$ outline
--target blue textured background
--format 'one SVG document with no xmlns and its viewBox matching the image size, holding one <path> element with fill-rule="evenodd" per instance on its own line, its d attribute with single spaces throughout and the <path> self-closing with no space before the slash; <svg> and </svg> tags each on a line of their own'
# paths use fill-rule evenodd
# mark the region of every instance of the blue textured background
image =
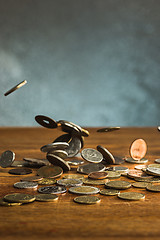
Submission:
<svg viewBox="0 0 160 240">
<path fill-rule="evenodd" d="M 0 0 L 0 125 L 21 125 L 25 126 L 37 125 L 34 120 L 34 115 L 41 114 L 49 116 L 57 120 L 62 119 L 69 120 L 83 126 L 99 126 L 118 125 L 123 126 L 134 125 L 158 125 L 160 117 L 160 99 L 159 95 L 160 81 L 160 1 L 153 0 L 32 0 Z M 24 79 L 28 81 L 27 85 L 6 97 L 2 94 Z"/>
</svg>

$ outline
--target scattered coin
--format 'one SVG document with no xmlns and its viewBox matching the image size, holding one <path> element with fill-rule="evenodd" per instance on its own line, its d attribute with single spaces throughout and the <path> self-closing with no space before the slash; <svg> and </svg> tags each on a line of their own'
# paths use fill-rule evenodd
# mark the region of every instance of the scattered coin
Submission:
<svg viewBox="0 0 160 240">
<path fill-rule="evenodd" d="M 80 138 L 76 136 L 72 136 L 72 138 L 70 142 L 69 141 L 69 145 L 66 149 L 67 154 L 68 152 L 68 157 L 72 157 L 76 156 L 79 152 L 82 146 L 81 140 Z"/>
<path fill-rule="evenodd" d="M 99 191 L 99 188 L 91 186 L 80 186 L 78 187 L 73 187 L 69 188 L 69 192 L 71 193 L 80 194 L 85 194 L 86 195 L 91 194 L 95 194 L 99 193 L 100 189 Z"/>
<path fill-rule="evenodd" d="M 8 173 L 16 175 L 22 175 L 31 174 L 32 172 L 32 170 L 28 168 L 15 168 L 17 169 L 12 169 L 8 171 Z"/>
<path fill-rule="evenodd" d="M 36 196 L 35 194 L 36 201 L 46 202 L 50 202 L 54 201 L 58 199 L 58 196 L 54 194 L 37 194 Z"/>
<path fill-rule="evenodd" d="M 146 154 L 147 150 L 147 146 L 146 142 L 142 139 L 137 139 L 131 144 L 130 149 L 130 153 L 131 157 L 135 160 L 141 160 Z"/>
<path fill-rule="evenodd" d="M 23 158 L 23 160 L 31 163 L 34 163 L 40 166 L 46 166 L 50 165 L 49 161 L 46 159 L 39 159 L 27 158 Z"/>
<path fill-rule="evenodd" d="M 103 155 L 98 151 L 94 149 L 88 148 L 86 148 L 82 150 L 81 155 L 83 159 L 89 162 L 96 163 L 100 163 L 103 159 Z"/>
<path fill-rule="evenodd" d="M 160 165 L 158 164 L 150 164 L 146 167 L 149 168 L 160 168 Z"/>
<path fill-rule="evenodd" d="M 37 175 L 38 175 L 45 178 L 56 178 L 62 175 L 63 171 L 61 167 L 57 166 L 45 166 L 41 167 L 39 170 L 38 168 Z"/>
<path fill-rule="evenodd" d="M 43 179 L 42 177 L 38 176 L 28 176 L 26 177 L 21 179 L 21 181 L 24 181 L 27 182 L 25 181 L 30 182 L 37 182 Z"/>
<path fill-rule="evenodd" d="M 144 179 L 140 178 L 136 178 L 135 176 L 134 180 L 139 182 L 143 182 L 154 183 L 159 183 L 160 182 L 160 178 L 158 177 L 154 177 L 154 176 L 151 178 L 146 178 L 148 179 L 142 178 Z"/>
<path fill-rule="evenodd" d="M 133 187 L 140 188 L 146 188 L 147 187 L 149 183 L 147 182 L 136 182 L 132 184 Z"/>
<path fill-rule="evenodd" d="M 7 167 L 11 166 L 15 159 L 15 153 L 9 150 L 8 150 L 4 152 L 3 152 L 0 159 L 0 166 L 4 168 Z"/>
<path fill-rule="evenodd" d="M 128 171 L 130 172 L 127 173 L 127 177 L 132 178 L 136 178 L 134 177 L 139 178 L 152 178 L 152 176 L 147 175 L 147 174 L 140 170 L 132 170 L 134 169 Z"/>
<path fill-rule="evenodd" d="M 139 160 L 135 160 L 132 158 L 126 158 L 125 161 L 130 163 L 137 164 L 141 164 L 149 162 L 148 161 L 148 159 L 143 158 Z"/>
<path fill-rule="evenodd" d="M 95 164 L 97 163 L 88 163 L 90 164 L 81 165 L 83 166 L 78 166 L 77 171 L 78 172 L 84 174 L 88 174 L 92 172 L 100 171 L 104 171 L 105 170 L 105 166 L 103 164 L 99 163 Z"/>
<path fill-rule="evenodd" d="M 106 183 L 105 186 L 105 187 L 109 188 L 120 189 L 127 189 L 131 187 L 131 183 L 130 183 L 126 181 L 122 181 L 118 180 L 116 181 L 111 181 Z"/>
<path fill-rule="evenodd" d="M 59 157 L 53 154 L 49 153 L 48 152 L 47 157 L 48 161 L 54 165 L 59 166 L 65 171 L 69 171 L 71 169 L 70 166 L 66 161 Z"/>
<path fill-rule="evenodd" d="M 52 185 L 56 183 L 58 181 L 56 180 L 52 178 L 53 179 L 47 178 L 43 178 L 42 180 L 38 181 L 38 184 L 43 185 Z"/>
<path fill-rule="evenodd" d="M 116 156 L 113 156 L 115 160 L 114 166 L 115 165 L 119 165 L 125 162 L 124 158 Z"/>
<path fill-rule="evenodd" d="M 121 173 L 114 171 L 104 171 L 108 174 L 107 178 L 110 179 L 116 179 L 121 177 Z"/>
<path fill-rule="evenodd" d="M 10 167 L 33 167 L 33 165 L 32 164 L 22 160 L 17 161 L 15 160 Z M 34 166 L 35 168 L 37 165 L 37 163 L 35 167 L 35 163 Z"/>
<path fill-rule="evenodd" d="M 97 149 L 102 155 L 104 160 L 109 164 L 115 164 L 115 160 L 113 155 L 105 148 L 99 145 L 98 144 Z"/>
<path fill-rule="evenodd" d="M 38 187 L 38 184 L 35 182 L 29 182 L 25 181 L 27 182 L 24 181 L 22 182 L 18 182 L 14 183 L 14 187 L 20 189 L 34 188 L 34 189 Z"/>
<path fill-rule="evenodd" d="M 103 185 L 108 182 L 109 182 L 109 179 L 97 179 L 99 180 L 95 179 L 84 178 L 83 181 L 84 184 L 95 185 Z"/>
<path fill-rule="evenodd" d="M 125 200 L 141 200 L 145 199 L 145 195 L 141 193 L 135 192 L 122 192 L 124 193 L 120 193 L 119 192 L 118 197 Z"/>
<path fill-rule="evenodd" d="M 25 80 L 21 82 L 12 88 L 3 95 L 6 96 L 18 89 L 23 86 L 27 83 L 27 80 Z"/>
<path fill-rule="evenodd" d="M 52 129 L 57 128 L 57 122 L 54 120 L 46 116 L 41 115 L 37 115 L 35 118 L 36 122 L 42 126 L 48 128 Z"/>
<path fill-rule="evenodd" d="M 43 152 L 49 152 L 55 150 L 64 150 L 65 149 L 70 145 L 66 142 L 55 142 L 57 143 L 53 143 L 42 146 L 40 150 Z"/>
<path fill-rule="evenodd" d="M 70 174 L 68 175 L 64 175 L 63 178 L 66 179 L 82 179 L 83 181 L 84 177 L 84 176 L 77 174 Z"/>
<path fill-rule="evenodd" d="M 158 192 L 160 192 L 160 185 L 155 185 L 150 184 L 145 188 L 149 191 Z"/>
<path fill-rule="evenodd" d="M 109 173 L 103 172 L 91 172 L 88 176 L 88 178 L 95 179 L 103 179 L 107 178 L 108 174 Z"/>
<path fill-rule="evenodd" d="M 147 166 L 148 165 L 136 165 L 134 168 L 138 170 L 146 170 Z"/>
<path fill-rule="evenodd" d="M 21 203 L 27 203 L 35 201 L 35 196 L 27 194 L 21 193 L 12 193 L 14 194 L 9 194 L 4 196 L 4 200 L 8 202 Z"/>
<path fill-rule="evenodd" d="M 99 202 L 100 202 L 100 198 L 99 198 L 95 196 L 80 196 L 75 198 L 74 197 L 74 201 L 77 203 L 84 204 L 95 204 Z"/>
<path fill-rule="evenodd" d="M 84 163 L 84 161 L 79 159 L 72 159 L 66 162 L 68 163 L 68 164 L 72 166 L 76 166 L 80 165 Z"/>
<path fill-rule="evenodd" d="M 66 192 L 68 190 L 63 186 L 44 186 L 46 187 L 42 187 L 38 189 L 38 192 L 44 194 L 61 194 Z"/>
<path fill-rule="evenodd" d="M 109 132 L 113 131 L 118 130 L 121 128 L 119 127 L 108 127 L 106 128 L 102 128 L 97 130 L 97 132 Z"/>
<path fill-rule="evenodd" d="M 1 198 L 0 201 L 0 206 L 7 206 L 5 207 L 12 206 L 17 206 L 23 204 L 21 203 L 10 203 L 3 200 L 3 198 Z"/>
<path fill-rule="evenodd" d="M 159 164 L 160 164 L 160 159 L 155 159 L 155 162 Z"/>
<path fill-rule="evenodd" d="M 122 174 L 124 173 L 128 173 L 129 169 L 126 167 L 118 166 L 114 166 L 116 167 L 107 167 L 106 170 L 109 171 L 114 171 L 118 172 Z"/>
<path fill-rule="evenodd" d="M 67 187 L 80 186 L 83 184 L 83 181 L 79 179 L 59 179 L 61 180 L 57 180 L 57 184 L 60 185 Z"/>
<path fill-rule="evenodd" d="M 151 167 L 147 167 L 146 172 L 146 173 L 151 175 L 154 176 L 160 176 L 160 168 Z"/>
<path fill-rule="evenodd" d="M 54 154 L 56 156 L 60 157 L 62 159 L 66 159 L 68 157 L 68 153 L 64 150 L 54 150 L 49 152 L 50 154 Z"/>
<path fill-rule="evenodd" d="M 108 196 L 114 196 L 119 194 L 121 192 L 115 189 L 102 189 L 101 191 L 100 189 L 100 194 Z"/>
</svg>

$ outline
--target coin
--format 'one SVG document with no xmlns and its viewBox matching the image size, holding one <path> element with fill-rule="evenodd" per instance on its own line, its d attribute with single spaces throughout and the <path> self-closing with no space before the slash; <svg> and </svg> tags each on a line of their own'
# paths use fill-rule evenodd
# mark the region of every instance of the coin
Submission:
<svg viewBox="0 0 160 240">
<path fill-rule="evenodd" d="M 147 187 L 149 183 L 147 182 L 136 182 L 132 184 L 133 187 L 140 188 L 146 188 Z"/>
<path fill-rule="evenodd" d="M 53 154 L 49 153 L 48 152 L 47 157 L 48 161 L 54 165 L 60 166 L 64 171 L 69 171 L 71 169 L 69 165 L 66 161 L 59 157 Z"/>
<path fill-rule="evenodd" d="M 67 187 L 77 186 L 81 186 L 83 183 L 83 181 L 79 179 L 59 179 L 61 180 L 57 180 L 57 184 L 60 185 Z"/>
<path fill-rule="evenodd" d="M 149 168 L 160 168 L 160 165 L 158 164 L 150 164 L 146 167 Z"/>
<path fill-rule="evenodd" d="M 119 192 L 118 197 L 125 200 L 141 200 L 145 199 L 145 195 L 141 193 L 135 192 L 122 192 L 124 193 L 120 193 Z"/>
<path fill-rule="evenodd" d="M 23 158 L 23 160 L 31 163 L 34 163 L 40 166 L 46 166 L 50 165 L 49 161 L 46 159 L 41 159 L 27 158 Z"/>
<path fill-rule="evenodd" d="M 151 175 L 154 176 L 160 176 L 160 168 L 151 167 L 147 167 L 146 172 L 146 173 Z"/>
<path fill-rule="evenodd" d="M 42 126 L 48 128 L 52 129 L 57 128 L 57 122 L 54 120 L 46 116 L 41 115 L 37 115 L 35 118 L 36 122 Z"/>
<path fill-rule="evenodd" d="M 54 194 L 37 194 L 36 196 L 35 194 L 36 201 L 46 202 L 50 202 L 54 201 L 58 199 L 58 196 Z"/>
<path fill-rule="evenodd" d="M 80 159 L 70 159 L 72 160 L 68 160 L 67 163 L 72 166 L 76 166 L 80 165 L 84 163 L 84 161 Z"/>
<path fill-rule="evenodd" d="M 155 159 L 155 162 L 159 164 L 160 164 L 160 159 Z"/>
<path fill-rule="evenodd" d="M 28 176 L 26 177 L 21 179 L 21 181 L 33 182 L 37 182 L 43 179 L 42 177 L 38 176 Z"/>
<path fill-rule="evenodd" d="M 118 165 L 124 163 L 125 162 L 124 158 L 116 156 L 113 156 L 115 160 L 115 161 L 114 165 Z"/>
<path fill-rule="evenodd" d="M 16 160 L 12 163 L 11 167 L 26 167 L 26 162 L 22 160 L 16 161 Z"/>
<path fill-rule="evenodd" d="M 160 185 L 155 185 L 150 184 L 145 188 L 149 191 L 158 192 L 160 192 Z"/>
<path fill-rule="evenodd" d="M 160 178 L 158 177 L 154 177 L 154 176 L 151 178 L 146 178 L 148 179 L 142 178 L 144 179 L 138 178 L 135 177 L 134 180 L 139 182 L 143 182 L 154 183 L 159 183 L 160 182 Z"/>
<path fill-rule="evenodd" d="M 21 193 L 12 193 L 14 194 L 9 194 L 4 196 L 4 200 L 8 202 L 14 202 L 27 203 L 35 201 L 35 196 L 27 194 Z"/>
<path fill-rule="evenodd" d="M 121 177 L 121 173 L 114 171 L 104 171 L 108 174 L 107 178 L 110 179 L 116 179 Z"/>
<path fill-rule="evenodd" d="M 130 163 L 137 164 L 141 164 L 149 162 L 148 161 L 148 159 L 143 158 L 139 160 L 135 160 L 132 158 L 126 158 L 125 161 Z"/>
<path fill-rule="evenodd" d="M 15 153 L 9 150 L 8 150 L 4 152 L 3 152 L 0 159 L 0 166 L 4 168 L 7 167 L 11 166 L 15 159 Z"/>
<path fill-rule="evenodd" d="M 94 179 L 103 179 L 107 178 L 108 174 L 105 172 L 91 172 L 88 176 L 89 178 Z"/>
<path fill-rule="evenodd" d="M 81 165 L 83 166 L 78 166 L 77 171 L 77 172 L 85 174 L 90 174 L 88 173 L 99 171 L 103 171 L 105 170 L 105 166 L 103 164 L 99 163 L 95 164 L 97 163 L 88 163 L 90 164 Z"/>
<path fill-rule="evenodd" d="M 131 144 L 130 149 L 130 151 L 129 149 L 131 157 L 135 160 L 141 160 L 146 154 L 147 150 L 147 146 L 146 142 L 142 139 L 137 139 Z"/>
<path fill-rule="evenodd" d="M 115 189 L 102 189 L 101 191 L 100 189 L 100 194 L 108 196 L 114 196 L 119 194 L 121 192 Z"/>
<path fill-rule="evenodd" d="M 98 144 L 97 149 L 102 155 L 104 160 L 109 164 L 115 164 L 115 160 L 112 154 L 105 148 L 99 145 Z"/>
<path fill-rule="evenodd" d="M 107 167 L 106 170 L 109 171 L 114 171 L 118 172 L 122 174 L 124 173 L 128 173 L 129 169 L 126 167 L 118 166 L 114 166 L 116 167 Z"/>
<path fill-rule="evenodd" d="M 20 189 L 34 188 L 34 189 L 38 187 L 38 184 L 35 182 L 30 182 L 24 181 L 22 182 L 18 182 L 14 183 L 14 187 Z"/>
<path fill-rule="evenodd" d="M 57 143 L 53 143 L 42 146 L 40 150 L 43 152 L 47 152 L 55 150 L 62 150 L 66 149 L 69 145 L 67 142 L 55 142 Z"/>
<path fill-rule="evenodd" d="M 136 165 L 134 168 L 138 170 L 145 170 L 147 167 L 147 165 Z"/>
<path fill-rule="evenodd" d="M 132 178 L 136 178 L 134 177 L 139 178 L 150 178 L 152 177 L 146 174 L 142 171 L 140 170 L 132 170 L 134 169 L 128 171 L 130 172 L 127 173 L 127 177 Z"/>
<path fill-rule="evenodd" d="M 7 206 L 5 207 L 12 206 L 17 206 L 23 204 L 21 203 L 11 203 L 4 201 L 1 197 L 0 202 L 0 206 Z"/>
<path fill-rule="evenodd" d="M 87 137 L 89 136 L 89 131 L 85 129 L 81 128 L 81 132 L 82 136 Z"/>
<path fill-rule="evenodd" d="M 88 148 L 86 148 L 82 150 L 81 155 L 84 160 L 94 163 L 100 163 L 103 159 L 103 155 L 98 151 L 94 149 Z"/>
<path fill-rule="evenodd" d="M 41 167 L 39 170 L 38 168 L 37 175 L 38 175 L 45 178 L 56 178 L 62 175 L 63 171 L 61 167 L 57 166 L 45 166 Z"/>
<path fill-rule="evenodd" d="M 63 175 L 63 178 L 68 179 L 82 179 L 83 181 L 84 177 L 84 176 L 77 174 L 70 174 L 68 175 Z"/>
<path fill-rule="evenodd" d="M 160 131 L 160 126 L 159 127 L 158 125 L 157 130 Z"/>
<path fill-rule="evenodd" d="M 99 198 L 95 196 L 80 196 L 75 198 L 74 197 L 74 201 L 77 203 L 84 204 L 95 204 L 99 202 L 100 202 L 100 198 Z"/>
<path fill-rule="evenodd" d="M 6 96 L 18 89 L 23 86 L 27 83 L 27 80 L 25 80 L 21 82 L 9 90 L 3 95 Z"/>
<path fill-rule="evenodd" d="M 74 136 L 74 138 L 73 136 L 70 142 L 69 141 L 69 145 L 66 149 L 67 154 L 68 152 L 68 157 L 73 157 L 78 154 L 80 150 L 82 145 L 81 146 L 81 141 L 79 137 Z"/>
<path fill-rule="evenodd" d="M 44 186 L 46 187 L 42 187 L 38 189 L 38 192 L 44 194 L 61 194 L 66 192 L 68 190 L 63 186 Z"/>
<path fill-rule="evenodd" d="M 43 180 L 38 181 L 38 184 L 43 185 L 52 185 L 56 183 L 57 181 L 55 179 L 45 178 L 41 179 Z"/>
<path fill-rule="evenodd" d="M 66 159 L 68 157 L 68 153 L 64 150 L 53 150 L 48 153 L 50 153 L 55 155 L 63 159 Z"/>
<path fill-rule="evenodd" d="M 71 139 L 73 137 L 69 134 L 64 134 L 56 138 L 53 142 L 53 143 L 58 142 L 67 142 L 68 143 Z"/>
<path fill-rule="evenodd" d="M 57 122 L 61 124 L 61 127 L 62 131 L 69 133 L 80 133 L 80 131 L 79 126 L 76 125 L 71 122 L 64 120 L 60 120 Z"/>
<path fill-rule="evenodd" d="M 12 169 L 8 171 L 8 173 L 16 175 L 22 175 L 31 174 L 32 172 L 32 170 L 28 168 L 15 168 L 17 169 Z"/>
<path fill-rule="evenodd" d="M 103 185 L 108 182 L 109 182 L 109 179 L 97 179 L 99 180 L 95 179 L 84 178 L 83 181 L 84 184 L 95 185 Z"/>
<path fill-rule="evenodd" d="M 111 181 L 106 183 L 105 186 L 105 187 L 109 188 L 120 189 L 127 189 L 131 187 L 131 183 L 130 183 L 126 181 L 122 181 L 118 180 L 116 181 Z"/>
<path fill-rule="evenodd" d="M 121 128 L 119 127 L 105 127 L 107 128 L 102 128 L 97 130 L 97 132 L 109 132 L 113 131 L 118 130 Z"/>
<path fill-rule="evenodd" d="M 80 186 L 78 187 L 73 187 L 69 188 L 69 192 L 71 193 L 80 194 L 85 194 L 86 195 L 91 194 L 95 194 L 99 193 L 100 189 L 99 191 L 99 188 L 91 186 Z"/>
</svg>

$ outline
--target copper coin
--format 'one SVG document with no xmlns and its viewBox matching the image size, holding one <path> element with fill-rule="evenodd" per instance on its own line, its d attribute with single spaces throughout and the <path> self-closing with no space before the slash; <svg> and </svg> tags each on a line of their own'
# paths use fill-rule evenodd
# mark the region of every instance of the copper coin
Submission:
<svg viewBox="0 0 160 240">
<path fill-rule="evenodd" d="M 21 181 L 35 182 L 37 182 L 43 179 L 43 177 L 37 176 L 28 176 L 26 177 L 21 179 Z"/>
<path fill-rule="evenodd" d="M 103 179 L 107 178 L 108 174 L 105 172 L 91 172 L 88 176 L 88 178 L 95 179 Z"/>
<path fill-rule="evenodd" d="M 39 170 L 38 168 L 37 174 L 42 177 L 47 178 L 56 178 L 62 175 L 63 171 L 61 167 L 57 166 L 45 166 L 41 167 Z"/>
<path fill-rule="evenodd" d="M 28 168 L 19 168 L 15 169 L 12 169 L 8 171 L 8 173 L 16 175 L 22 175 L 31 174 L 32 172 L 32 170 Z"/>
<path fill-rule="evenodd" d="M 54 120 L 46 116 L 41 115 L 37 115 L 35 118 L 35 119 L 37 122 L 38 123 L 42 126 L 48 128 L 52 129 L 57 128 L 57 122 Z"/>
<path fill-rule="evenodd" d="M 131 178 L 136 178 L 134 177 L 139 178 L 152 178 L 152 176 L 147 175 L 147 174 L 140 170 L 129 170 L 129 172 L 127 174 L 128 177 Z"/>
<path fill-rule="evenodd" d="M 130 153 L 131 157 L 135 160 L 141 160 L 146 154 L 147 150 L 147 146 L 146 142 L 142 139 L 137 139 L 131 144 L 130 149 Z"/>
</svg>

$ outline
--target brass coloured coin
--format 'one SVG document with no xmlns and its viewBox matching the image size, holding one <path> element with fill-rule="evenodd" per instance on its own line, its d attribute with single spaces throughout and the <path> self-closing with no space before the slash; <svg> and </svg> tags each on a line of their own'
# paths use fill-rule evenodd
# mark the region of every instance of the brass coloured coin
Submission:
<svg viewBox="0 0 160 240">
<path fill-rule="evenodd" d="M 6 206 L 4 207 L 14 206 L 18 206 L 22 204 L 23 203 L 15 203 L 17 202 L 13 203 L 10 203 L 3 200 L 3 198 L 1 198 L 0 201 L 0 206 Z"/>
<path fill-rule="evenodd" d="M 31 174 L 32 172 L 32 170 L 28 168 L 15 168 L 17 169 L 12 169 L 8 171 L 8 173 L 16 175 L 22 175 Z"/>
<path fill-rule="evenodd" d="M 38 181 L 38 184 L 43 185 L 52 185 L 56 183 L 58 181 L 54 179 L 44 178 L 42 180 Z"/>
<path fill-rule="evenodd" d="M 138 188 L 144 188 L 145 189 L 147 187 L 149 183 L 147 182 L 136 182 L 132 184 L 133 187 Z"/>
<path fill-rule="evenodd" d="M 57 166 L 44 166 L 40 168 L 39 168 L 37 172 L 38 175 L 45 178 L 56 178 L 62 175 L 63 171 L 61 167 Z"/>
<path fill-rule="evenodd" d="M 24 80 L 9 90 L 3 95 L 6 96 L 15 91 L 26 84 L 27 82 L 27 80 Z"/>
<path fill-rule="evenodd" d="M 96 179 L 84 178 L 83 181 L 84 184 L 95 185 L 103 185 L 108 182 L 109 182 L 109 179 Z"/>
<path fill-rule="evenodd" d="M 121 189 L 127 189 L 131 187 L 131 183 L 130 182 L 117 180 L 118 181 L 111 181 L 106 183 L 105 186 L 106 188 Z"/>
<path fill-rule="evenodd" d="M 4 152 L 3 152 L 0 158 L 0 166 L 4 168 L 7 167 L 11 166 L 15 159 L 15 153 L 9 150 L 8 150 Z"/>
<path fill-rule="evenodd" d="M 108 174 L 109 173 L 103 172 L 91 172 L 88 176 L 88 178 L 95 179 L 103 179 L 107 178 Z"/>
<path fill-rule="evenodd" d="M 131 145 L 129 150 L 130 152 L 130 156 L 135 160 L 141 160 L 146 154 L 147 150 L 147 146 L 146 142 L 142 139 L 136 139 Z"/>
<path fill-rule="evenodd" d="M 148 178 L 144 179 L 146 178 L 140 179 L 142 178 L 136 178 L 135 176 L 134 180 L 138 182 L 142 182 L 155 183 L 159 183 L 160 181 L 160 177 L 155 177 L 153 176 L 152 178 Z"/>
<path fill-rule="evenodd" d="M 69 192 L 71 193 L 78 194 L 85 194 L 86 195 L 91 194 L 95 194 L 99 193 L 100 189 L 99 191 L 99 188 L 91 186 L 80 186 L 78 187 L 73 187 L 69 188 Z"/>
<path fill-rule="evenodd" d="M 83 181 L 84 177 L 85 176 L 78 174 L 70 174 L 68 175 L 63 175 L 63 178 L 66 179 L 82 179 Z"/>
<path fill-rule="evenodd" d="M 74 202 L 82 204 L 95 204 L 99 202 L 100 202 L 100 198 L 99 198 L 95 196 L 81 196 L 74 198 Z"/>
<path fill-rule="evenodd" d="M 82 150 L 81 155 L 83 159 L 89 162 L 96 163 L 100 163 L 103 159 L 103 155 L 98 151 L 94 149 L 90 148 L 86 148 Z"/>
<path fill-rule="evenodd" d="M 79 179 L 59 179 L 61 180 L 57 180 L 57 184 L 60 185 L 67 187 L 80 186 L 83 184 L 83 181 Z"/>
<path fill-rule="evenodd" d="M 129 169 L 126 167 L 120 166 L 117 166 L 113 167 L 107 167 L 106 170 L 109 171 L 114 171 L 118 172 L 122 174 L 124 173 L 128 173 Z"/>
<path fill-rule="evenodd" d="M 52 202 L 58 199 L 58 196 L 55 194 L 39 194 L 35 195 L 36 200 L 35 198 L 36 201 L 45 202 Z"/>
<path fill-rule="evenodd" d="M 107 178 L 110 179 L 116 179 L 121 177 L 121 173 L 114 171 L 104 171 L 108 174 Z"/>
<path fill-rule="evenodd" d="M 27 194 L 21 193 L 15 193 L 11 194 L 8 194 L 4 196 L 4 200 L 8 202 L 15 202 L 13 203 L 17 202 L 20 203 L 18 202 L 23 203 L 27 203 L 35 201 L 35 196 Z"/>
<path fill-rule="evenodd" d="M 100 194 L 108 196 L 114 196 L 119 194 L 121 192 L 115 189 L 102 189 L 101 191 L 100 189 Z"/>
<path fill-rule="evenodd" d="M 135 200 L 133 201 L 137 200 L 141 200 L 145 199 L 145 195 L 141 193 L 135 192 L 122 192 L 124 193 L 120 193 L 119 192 L 118 197 L 125 200 Z"/>
<path fill-rule="evenodd" d="M 149 191 L 158 192 L 160 192 L 160 185 L 155 185 L 150 184 L 145 188 Z"/>
</svg>

